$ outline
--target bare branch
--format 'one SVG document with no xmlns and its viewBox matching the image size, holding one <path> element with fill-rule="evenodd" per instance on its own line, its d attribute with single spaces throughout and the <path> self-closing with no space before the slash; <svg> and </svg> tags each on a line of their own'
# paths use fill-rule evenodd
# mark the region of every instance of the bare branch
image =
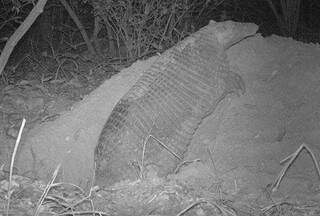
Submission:
<svg viewBox="0 0 320 216">
<path fill-rule="evenodd" d="M 0 58 L 0 75 L 1 75 L 10 56 L 14 48 L 19 41 L 31 26 L 39 15 L 43 12 L 43 9 L 47 1 L 48 0 L 39 0 L 28 16 L 25 20 L 17 29 L 11 37 L 10 37 L 1 53 Z"/>
</svg>

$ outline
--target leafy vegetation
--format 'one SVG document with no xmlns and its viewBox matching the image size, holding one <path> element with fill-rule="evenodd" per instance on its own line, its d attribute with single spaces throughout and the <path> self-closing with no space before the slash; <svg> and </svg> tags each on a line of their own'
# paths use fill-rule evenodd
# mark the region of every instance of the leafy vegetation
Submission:
<svg viewBox="0 0 320 216">
<path fill-rule="evenodd" d="M 63 79 L 69 79 L 73 77 L 72 73 L 66 71 L 71 67 L 73 71 L 79 72 L 79 65 L 90 62 L 96 65 L 103 63 L 117 62 L 117 64 L 129 64 L 138 59 L 147 57 L 162 52 L 201 27 L 207 24 L 210 19 L 218 21 L 231 20 L 243 22 L 253 22 L 259 25 L 261 31 L 265 36 L 274 33 L 310 42 L 317 42 L 320 36 L 315 30 L 319 28 L 316 17 L 320 10 L 320 4 L 314 0 L 251 0 L 247 1 L 235 0 L 201 0 L 197 1 L 191 0 L 96 0 L 47 0 L 5 0 L 0 2 L 0 47 L 2 51 L 0 59 L 0 73 L 5 84 L 15 83 L 41 68 L 43 72 L 33 77 L 40 81 Z M 46 2 L 45 7 L 38 12 L 39 17 L 35 17 L 28 27 L 21 32 L 19 38 L 9 41 L 22 23 L 27 22 L 30 15 L 35 6 L 41 2 Z M 9 43 L 10 50 L 6 50 L 5 45 Z"/>
</svg>

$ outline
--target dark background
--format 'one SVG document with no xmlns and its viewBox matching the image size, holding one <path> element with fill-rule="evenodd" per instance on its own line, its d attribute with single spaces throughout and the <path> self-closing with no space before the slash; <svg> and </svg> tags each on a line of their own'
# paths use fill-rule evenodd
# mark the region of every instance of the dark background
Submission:
<svg viewBox="0 0 320 216">
<path fill-rule="evenodd" d="M 259 25 L 259 32 L 264 36 L 275 34 L 287 37 L 291 37 L 299 41 L 316 43 L 320 41 L 320 24 L 319 20 L 320 4 L 319 0 L 174 0 L 113 0 L 109 1 L 99 0 L 66 0 L 87 34 L 94 49 L 88 52 L 88 44 L 84 40 L 76 24 L 63 5 L 61 0 L 48 0 L 43 12 L 19 42 L 12 54 L 2 75 L 1 83 L 6 84 L 13 84 L 23 79 L 39 79 L 45 75 L 49 80 L 53 78 L 58 79 L 54 75 L 58 65 L 65 67 L 64 73 L 59 73 L 60 78 L 69 79 L 68 67 L 75 68 L 82 63 L 89 63 L 97 65 L 107 62 L 117 62 L 121 64 L 129 64 L 139 59 L 145 58 L 162 52 L 193 32 L 206 25 L 211 20 L 220 21 L 231 20 L 241 22 L 251 22 Z M 4 47 L 7 40 L 28 15 L 37 2 L 32 0 L 1 0 L 0 5 L 0 51 Z M 39 74 L 40 69 L 42 74 L 28 78 L 29 74 L 35 71 Z"/>
</svg>

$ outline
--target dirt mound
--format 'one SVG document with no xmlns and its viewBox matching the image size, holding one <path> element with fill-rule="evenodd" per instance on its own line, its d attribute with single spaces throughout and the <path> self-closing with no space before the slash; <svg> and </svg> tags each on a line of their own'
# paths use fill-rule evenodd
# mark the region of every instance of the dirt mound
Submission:
<svg viewBox="0 0 320 216">
<path fill-rule="evenodd" d="M 210 168 L 211 172 L 210 180 L 215 184 L 219 183 L 223 191 L 245 197 L 247 199 L 257 198 L 263 191 L 267 198 L 271 193 L 272 185 L 284 165 L 279 165 L 281 161 L 294 152 L 304 143 L 308 145 L 319 160 L 320 140 L 319 108 L 320 102 L 319 88 L 320 74 L 319 60 L 320 51 L 318 46 L 300 43 L 289 39 L 273 36 L 266 38 L 257 35 L 246 40 L 229 50 L 228 54 L 231 65 L 242 77 L 246 84 L 246 92 L 244 96 L 229 99 L 227 109 L 218 108 L 216 112 L 205 120 L 197 132 L 189 149 L 187 158 L 190 160 L 199 159 Z M 297 159 L 287 172 L 277 193 L 271 194 L 278 198 L 287 196 L 304 200 L 306 196 L 313 196 L 318 193 L 319 185 L 319 178 L 311 158 L 306 151 L 302 151 Z"/>
<path fill-rule="evenodd" d="M 282 198 L 288 195 L 293 199 L 297 199 L 317 196 L 319 189 L 319 179 L 312 161 L 306 152 L 302 152 L 286 174 L 277 193 L 271 193 L 271 187 L 282 168 L 279 162 L 294 152 L 302 143 L 306 143 L 319 159 L 320 118 L 319 110 L 320 104 L 320 66 L 319 61 L 320 53 L 319 46 L 315 45 L 299 43 L 290 39 L 273 36 L 265 39 L 259 35 L 246 39 L 232 47 L 227 54 L 233 70 L 241 75 L 245 82 L 247 92 L 241 97 L 233 96 L 222 102 L 214 113 L 204 121 L 195 135 L 184 160 L 192 162 L 181 165 L 179 174 L 170 177 L 178 181 L 184 182 L 198 188 L 221 191 L 225 194 L 250 199 L 256 199 L 263 194 L 264 200 Z M 61 115 L 58 120 L 42 124 L 34 128 L 27 136 L 18 158 L 18 168 L 22 173 L 29 172 L 33 176 L 44 178 L 50 176 L 58 163 L 63 162 L 62 180 L 87 186 L 93 177 L 93 151 L 101 129 L 112 109 L 119 99 L 127 92 L 129 88 L 154 59 L 144 62 L 139 62 L 105 83 L 82 101 L 74 106 L 72 110 Z"/>
</svg>

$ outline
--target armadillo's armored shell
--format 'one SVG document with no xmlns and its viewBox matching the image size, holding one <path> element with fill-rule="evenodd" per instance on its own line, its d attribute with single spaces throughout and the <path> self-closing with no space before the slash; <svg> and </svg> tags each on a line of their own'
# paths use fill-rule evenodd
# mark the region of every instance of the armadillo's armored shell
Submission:
<svg viewBox="0 0 320 216">
<path fill-rule="evenodd" d="M 156 62 L 144 74 L 128 93 L 118 103 L 111 114 L 102 132 L 95 152 L 96 172 L 97 185 L 109 185 L 123 179 L 136 179 L 139 175 L 152 172 L 161 176 L 172 172 L 183 156 L 195 131 L 204 117 L 211 113 L 222 99 L 231 92 L 244 90 L 244 84 L 238 75 L 230 71 L 224 55 L 225 47 L 244 37 L 255 33 L 257 27 L 253 26 L 246 31 L 233 23 L 227 23 L 221 24 L 212 22 L 207 26 L 162 54 Z M 233 35 L 240 32 L 240 35 Z"/>
</svg>

